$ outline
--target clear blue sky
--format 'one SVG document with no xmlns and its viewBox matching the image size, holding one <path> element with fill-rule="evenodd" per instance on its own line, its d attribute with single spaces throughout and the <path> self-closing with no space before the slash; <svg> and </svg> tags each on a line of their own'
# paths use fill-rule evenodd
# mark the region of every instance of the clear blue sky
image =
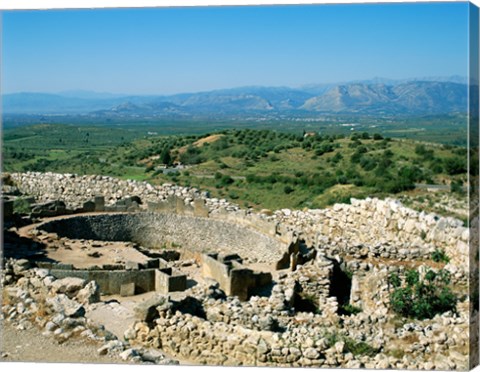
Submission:
<svg viewBox="0 0 480 372">
<path fill-rule="evenodd" d="M 365 79 L 375 77 L 402 78 L 453 75 L 467 76 L 467 35 L 468 3 L 406 3 L 402 4 L 373 4 L 234 7 L 174 8 L 101 10 L 3 11 L 2 50 L 2 88 L 4 94 L 23 91 L 40 92 L 56 92 L 78 89 L 131 94 L 167 94 L 251 85 L 286 86 Z"/>
</svg>

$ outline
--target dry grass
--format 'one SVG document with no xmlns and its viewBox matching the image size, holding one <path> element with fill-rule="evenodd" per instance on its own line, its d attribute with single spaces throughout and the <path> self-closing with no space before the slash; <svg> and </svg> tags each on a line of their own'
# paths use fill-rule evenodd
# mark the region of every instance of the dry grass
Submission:
<svg viewBox="0 0 480 372">
<path fill-rule="evenodd" d="M 414 333 L 412 333 L 407 335 L 401 339 L 404 343 L 409 344 L 409 345 L 414 343 L 419 342 L 419 338 L 418 334 Z"/>
<path fill-rule="evenodd" d="M 11 296 L 5 288 L 3 288 L 2 291 L 2 306 L 4 306 L 11 305 L 15 303 L 12 296 Z"/>
<path fill-rule="evenodd" d="M 220 139 L 220 138 L 224 136 L 223 134 L 214 134 L 216 135 L 211 135 L 204 138 L 202 138 L 196 141 L 191 145 L 194 147 L 201 147 L 206 143 L 213 143 Z M 178 149 L 178 155 L 182 154 L 187 150 L 188 146 L 184 146 Z"/>
</svg>

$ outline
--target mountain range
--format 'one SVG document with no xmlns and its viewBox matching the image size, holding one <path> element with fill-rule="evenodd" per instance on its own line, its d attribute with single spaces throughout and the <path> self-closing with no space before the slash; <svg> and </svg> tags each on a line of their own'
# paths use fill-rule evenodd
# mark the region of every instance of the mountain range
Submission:
<svg viewBox="0 0 480 372">
<path fill-rule="evenodd" d="M 310 85 L 297 88 L 281 87 L 265 87 L 257 86 L 164 96 L 146 96 L 99 93 L 84 91 L 70 91 L 57 94 L 37 93 L 23 93 L 7 94 L 2 97 L 3 114 L 50 115 L 79 115 L 100 118 L 122 118 L 189 117 L 201 115 L 253 115 L 276 114 L 351 114 L 374 115 L 432 115 L 456 113 L 466 113 L 468 92 L 466 81 L 459 77 L 446 78 L 414 79 L 403 81 L 376 78 L 372 80 L 334 84 L 326 84 Z"/>
</svg>

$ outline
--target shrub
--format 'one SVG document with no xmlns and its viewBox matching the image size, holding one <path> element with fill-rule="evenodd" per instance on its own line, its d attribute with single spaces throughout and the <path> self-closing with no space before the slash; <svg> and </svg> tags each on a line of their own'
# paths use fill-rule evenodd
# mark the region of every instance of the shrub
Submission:
<svg viewBox="0 0 480 372">
<path fill-rule="evenodd" d="M 287 194 L 289 194 L 293 192 L 294 190 L 291 186 L 287 185 L 284 188 L 284 192 Z"/>
<path fill-rule="evenodd" d="M 443 168 L 442 164 L 437 161 L 432 161 L 429 166 L 430 170 L 435 174 L 439 174 L 443 172 Z"/>
<path fill-rule="evenodd" d="M 231 177 L 227 175 L 222 175 L 220 179 L 220 185 L 223 186 L 227 186 L 233 183 L 234 183 L 234 181 Z"/>
<path fill-rule="evenodd" d="M 389 285 L 394 286 L 392 287 L 396 288 L 400 287 L 401 283 L 401 279 L 400 278 L 397 274 L 393 273 L 389 275 L 388 281 Z"/>
<path fill-rule="evenodd" d="M 203 157 L 201 156 L 201 152 L 198 148 L 191 146 L 189 146 L 185 152 L 180 155 L 180 160 L 183 164 L 192 165 L 198 164 L 202 162 L 203 162 Z"/>
<path fill-rule="evenodd" d="M 334 148 L 332 144 L 328 143 L 323 143 L 315 149 L 315 155 L 320 156 L 326 153 L 334 151 Z"/>
<path fill-rule="evenodd" d="M 348 353 L 348 352 L 354 355 L 364 355 L 372 357 L 378 353 L 378 349 L 374 348 L 368 344 L 362 341 L 357 341 L 349 337 L 344 336 L 337 333 L 328 333 L 324 335 L 326 342 L 327 347 L 333 347 L 337 342 L 342 341 L 345 343 L 345 348 L 344 352 Z"/>
<path fill-rule="evenodd" d="M 389 149 L 385 149 L 387 150 L 384 150 L 383 155 L 384 158 L 389 158 L 393 157 L 394 153 Z"/>
<path fill-rule="evenodd" d="M 424 146 L 426 145 L 421 144 L 420 145 L 416 145 L 415 148 L 415 153 L 418 155 L 423 156 L 427 151 L 426 147 Z"/>
<path fill-rule="evenodd" d="M 439 262 L 447 263 L 451 260 L 449 258 L 446 254 L 444 250 L 441 250 L 437 249 L 432 253 L 431 257 L 434 262 L 441 263 Z"/>
<path fill-rule="evenodd" d="M 464 194 L 463 185 L 462 181 L 460 180 L 456 180 L 458 181 L 452 181 L 450 187 L 451 185 L 451 192 L 453 192 L 461 195 Z"/>
<path fill-rule="evenodd" d="M 339 161 L 343 159 L 343 155 L 339 152 L 337 152 L 334 156 L 330 158 L 330 160 L 333 164 L 337 164 Z"/>
<path fill-rule="evenodd" d="M 449 311 L 456 311 L 456 305 L 457 299 L 448 286 L 450 282 L 448 272 L 441 270 L 437 273 L 431 270 L 426 273 L 423 279 L 420 278 L 420 274 L 415 270 L 410 270 L 406 273 L 403 285 L 392 275 L 389 280 L 395 288 L 390 296 L 390 305 L 395 312 L 403 316 L 422 320 L 433 318 L 436 314 L 440 314 Z"/>
<path fill-rule="evenodd" d="M 359 313 L 363 310 L 360 308 L 350 304 L 346 304 L 341 307 L 341 314 L 348 315 L 354 315 Z"/>
<path fill-rule="evenodd" d="M 377 161 L 374 158 L 370 157 L 361 157 L 360 160 L 360 166 L 366 171 L 370 171 L 374 169 L 377 165 Z"/>
<path fill-rule="evenodd" d="M 347 337 L 345 340 L 345 348 L 347 352 L 349 352 L 354 355 L 363 355 L 371 357 L 374 357 L 378 352 L 379 351 L 368 344 L 362 341 L 357 341 Z"/>
<path fill-rule="evenodd" d="M 466 158 L 465 159 L 457 157 L 451 157 L 453 158 L 448 158 L 444 159 L 444 167 L 446 171 L 449 175 L 454 175 L 466 173 L 467 169 Z"/>
<path fill-rule="evenodd" d="M 170 149 L 168 148 L 164 148 L 161 153 L 160 156 L 160 161 L 164 164 L 168 166 L 171 166 L 173 162 L 173 160 L 170 153 Z"/>
<path fill-rule="evenodd" d="M 26 214 L 30 213 L 31 209 L 30 203 L 25 199 L 19 198 L 17 199 L 15 199 L 13 203 L 13 209 L 15 213 L 20 214 Z"/>
</svg>

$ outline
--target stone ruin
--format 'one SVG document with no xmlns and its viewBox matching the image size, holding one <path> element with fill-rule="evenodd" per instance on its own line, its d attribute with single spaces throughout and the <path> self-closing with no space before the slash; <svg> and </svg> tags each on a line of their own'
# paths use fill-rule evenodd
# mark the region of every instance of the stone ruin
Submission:
<svg viewBox="0 0 480 372">
<path fill-rule="evenodd" d="M 128 296 L 143 293 L 154 292 L 165 296 L 154 297 L 141 307 L 137 320 L 125 333 L 124 340 L 160 350 L 192 363 L 223 365 L 290 366 L 364 368 L 465 369 L 476 353 L 469 349 L 469 337 L 475 337 L 468 321 L 476 312 L 469 296 L 470 244 L 471 234 L 461 221 L 412 210 L 391 199 L 352 200 L 351 204 L 336 204 L 332 209 L 295 211 L 286 209 L 256 213 L 194 189 L 171 185 L 153 186 L 147 183 L 117 180 L 109 177 L 27 173 L 8 175 L 12 198 L 27 198 L 33 206 L 30 216 L 20 219 L 14 214 L 11 200 L 4 199 L 5 227 L 13 220 L 11 233 L 19 236 L 5 246 L 6 255 L 18 259 L 27 258 L 30 263 L 58 280 L 75 277 L 97 285 L 101 293 Z M 447 270 L 459 295 L 457 311 L 421 321 L 400 320 L 390 309 L 388 276 L 393 273 L 403 276 L 410 267 L 425 273 L 428 267 Z M 67 260 L 60 262 L 51 258 L 69 246 L 75 254 L 86 253 L 94 262 L 88 267 L 77 267 Z M 112 256 L 113 261 L 97 265 L 94 260 L 106 260 L 108 253 L 122 251 L 114 244 L 123 244 L 143 255 L 134 262 Z M 433 263 L 430 256 L 437 250 L 443 250 L 450 260 L 447 264 Z M 6 283 L 14 282 L 15 274 Z"/>
<path fill-rule="evenodd" d="M 256 272 L 243 266 L 241 257 L 237 255 L 221 255 L 214 253 L 212 254 L 206 254 L 202 255 L 202 274 L 206 277 L 216 280 L 219 284 L 220 288 L 224 291 L 227 296 L 233 296 L 237 297 L 242 301 L 246 301 L 250 296 L 251 291 L 271 284 L 272 280 L 272 276 L 270 273 Z"/>
</svg>

